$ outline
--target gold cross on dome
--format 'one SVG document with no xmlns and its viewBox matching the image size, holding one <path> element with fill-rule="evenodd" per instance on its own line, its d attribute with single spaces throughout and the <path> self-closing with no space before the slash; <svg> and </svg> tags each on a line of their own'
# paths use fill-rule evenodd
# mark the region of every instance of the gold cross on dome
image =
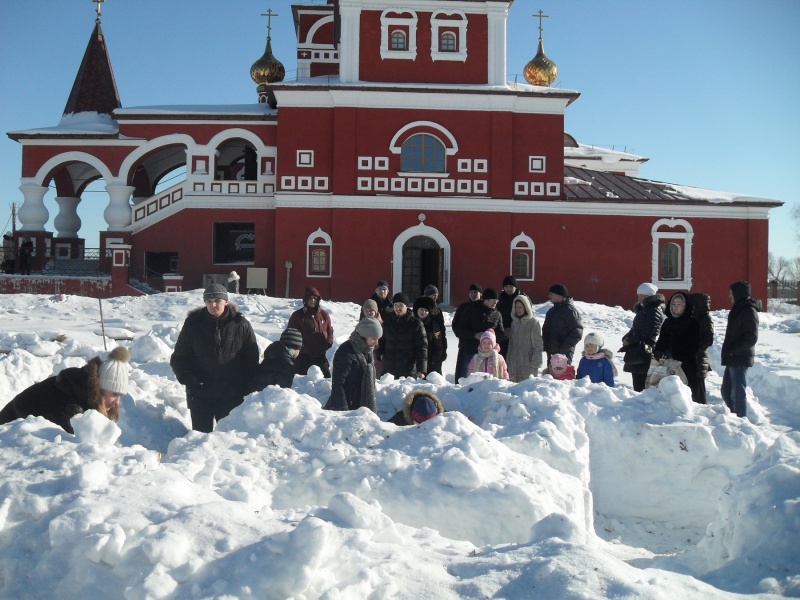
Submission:
<svg viewBox="0 0 800 600">
<path fill-rule="evenodd" d="M 539 36 L 541 39 L 543 30 L 542 25 L 542 19 L 545 18 L 549 18 L 549 16 L 544 14 L 542 10 L 541 9 L 537 12 L 539 13 L 535 13 L 531 16 L 538 17 L 539 21 Z"/>
<path fill-rule="evenodd" d="M 265 13 L 263 13 L 259 16 L 264 16 L 268 18 L 268 23 L 267 27 L 268 31 L 268 37 L 272 36 L 271 35 L 271 19 L 274 15 L 274 17 L 280 16 L 277 13 L 273 12 L 271 8 Z"/>
<path fill-rule="evenodd" d="M 90 0 L 94 3 L 96 3 L 96 7 L 95 11 L 97 15 L 95 21 L 98 24 L 100 24 L 101 18 L 101 4 L 106 1 L 104 0 Z"/>
</svg>

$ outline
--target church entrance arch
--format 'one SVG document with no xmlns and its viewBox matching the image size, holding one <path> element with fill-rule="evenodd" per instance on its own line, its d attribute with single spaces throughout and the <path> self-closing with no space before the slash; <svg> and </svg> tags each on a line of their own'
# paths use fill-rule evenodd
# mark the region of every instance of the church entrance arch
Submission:
<svg viewBox="0 0 800 600">
<path fill-rule="evenodd" d="M 393 277 L 392 288 L 394 292 L 404 291 L 412 301 L 422 295 L 426 285 L 433 284 L 439 289 L 439 302 L 449 304 L 449 296 L 450 244 L 446 237 L 439 231 L 421 223 L 417 226 L 410 228 L 399 235 L 395 241 L 393 251 Z"/>
</svg>

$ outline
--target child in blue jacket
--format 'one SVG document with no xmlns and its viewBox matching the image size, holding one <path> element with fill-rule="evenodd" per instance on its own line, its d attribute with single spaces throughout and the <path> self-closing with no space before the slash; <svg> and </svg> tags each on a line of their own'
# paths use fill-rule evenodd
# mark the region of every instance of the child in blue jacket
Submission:
<svg viewBox="0 0 800 600">
<path fill-rule="evenodd" d="M 584 350 L 578 367 L 576 379 L 581 379 L 588 376 L 593 383 L 604 383 L 610 387 L 615 387 L 614 379 L 617 374 L 616 369 L 612 362 L 613 354 L 611 351 L 603 348 L 604 343 L 604 339 L 602 335 L 597 333 L 589 333 L 584 340 Z"/>
</svg>

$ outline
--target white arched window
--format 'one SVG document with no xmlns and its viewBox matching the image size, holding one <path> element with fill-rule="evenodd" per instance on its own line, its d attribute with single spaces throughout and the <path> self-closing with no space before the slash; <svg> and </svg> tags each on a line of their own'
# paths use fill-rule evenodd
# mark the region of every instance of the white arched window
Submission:
<svg viewBox="0 0 800 600">
<path fill-rule="evenodd" d="M 412 60 L 416 59 L 417 49 L 417 15 L 412 11 L 400 11 L 388 9 L 381 14 L 381 46 L 380 51 L 382 59 L 401 59 Z"/>
<path fill-rule="evenodd" d="M 332 241 L 330 235 L 319 228 L 307 237 L 307 250 L 306 273 L 306 277 L 321 277 L 330 278 L 332 271 Z"/>
<path fill-rule="evenodd" d="M 531 238 L 522 232 L 511 241 L 510 250 L 510 272 L 517 280 L 530 281 L 534 280 L 534 272 L 535 244 Z"/>
<path fill-rule="evenodd" d="M 456 61 L 465 62 L 467 58 L 467 15 L 460 11 L 437 11 L 432 14 L 431 21 L 431 57 L 433 61 Z"/>
<path fill-rule="evenodd" d="M 691 253 L 693 234 L 692 226 L 686 220 L 672 218 L 655 221 L 651 229 L 652 247 L 652 269 L 651 274 L 652 282 L 662 289 L 681 289 L 690 290 L 692 285 L 691 270 Z"/>
</svg>

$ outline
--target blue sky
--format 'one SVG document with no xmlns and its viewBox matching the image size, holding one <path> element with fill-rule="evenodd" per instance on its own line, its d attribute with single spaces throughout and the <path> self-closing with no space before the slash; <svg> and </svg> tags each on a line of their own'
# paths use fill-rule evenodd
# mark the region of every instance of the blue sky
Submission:
<svg viewBox="0 0 800 600">
<path fill-rule="evenodd" d="M 550 17 L 544 20 L 545 54 L 559 66 L 559 76 L 553 86 L 580 91 L 581 97 L 566 110 L 565 128 L 581 142 L 626 150 L 650 158 L 639 175 L 661 181 L 782 200 L 786 205 L 770 212 L 770 251 L 790 259 L 800 254 L 791 208 L 800 204 L 800 186 L 793 180 L 800 170 L 800 34 L 800 3 L 796 0 L 693 0 L 646 2 L 635 0 L 515 0 L 508 23 L 507 77 L 522 80 L 523 65 L 535 55 L 539 21 L 531 16 L 541 8 Z M 267 20 L 259 15 L 271 7 L 279 16 L 272 21 L 273 52 L 285 65 L 288 79 L 295 77 L 295 37 L 289 0 L 107 0 L 102 6 L 102 24 L 123 107 L 163 104 L 243 104 L 258 101 L 249 65 L 263 53 Z M 92 0 L 1 0 L 0 5 L 0 128 L 3 133 L 58 124 L 95 21 Z M 21 147 L 3 135 L 0 141 L 0 226 L 7 225 L 11 202 L 23 203 L 19 188 Z M 78 210 L 87 247 L 95 247 L 108 196 L 101 192 L 86 195 Z M 45 203 L 50 213 L 49 230 L 58 211 L 50 191 Z M 598 231 L 596 243 L 603 243 L 603 233 Z"/>
</svg>

